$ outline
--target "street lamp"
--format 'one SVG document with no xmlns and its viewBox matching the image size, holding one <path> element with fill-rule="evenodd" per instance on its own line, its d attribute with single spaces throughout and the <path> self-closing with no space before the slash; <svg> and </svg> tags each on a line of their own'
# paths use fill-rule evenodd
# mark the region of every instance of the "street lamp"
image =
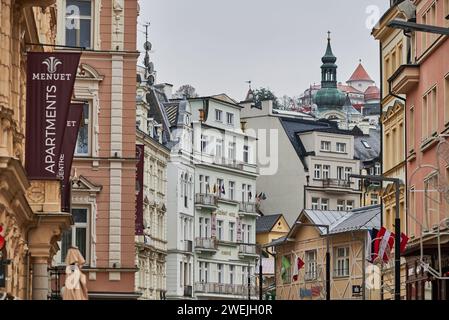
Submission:
<svg viewBox="0 0 449 320">
<path fill-rule="evenodd" d="M 262 260 L 263 246 L 259 244 L 255 243 L 240 243 L 240 245 L 247 246 L 251 246 L 256 247 L 256 250 L 259 249 L 259 296 L 259 300 L 263 300 L 263 279 Z M 251 300 L 251 282 L 249 270 L 250 268 L 250 263 L 248 260 L 248 276 L 247 280 L 248 292 L 248 300 Z"/>
<path fill-rule="evenodd" d="M 296 222 L 296 225 L 300 226 L 315 227 L 321 227 L 326 228 L 326 300 L 329 301 L 330 299 L 330 249 L 329 251 L 330 246 L 329 241 L 330 243 L 329 236 L 329 225 L 318 224 L 306 223 Z"/>
<path fill-rule="evenodd" d="M 415 23 L 416 22 L 411 22 L 400 20 L 391 20 L 387 25 L 388 27 L 397 29 L 401 29 L 407 32 L 415 31 L 431 33 L 442 35 L 449 35 L 449 28 L 435 26 Z"/>
<path fill-rule="evenodd" d="M 396 214 L 395 221 L 395 294 L 395 300 L 401 300 L 400 293 L 401 292 L 400 287 L 400 250 L 401 234 L 400 203 L 400 188 L 401 180 L 396 178 L 390 178 L 381 176 L 369 175 L 365 175 L 350 174 L 348 177 L 348 182 L 352 178 L 364 180 L 365 179 L 376 181 L 385 182 L 391 182 L 395 184 L 395 194 L 396 206 L 395 210 Z"/>
</svg>

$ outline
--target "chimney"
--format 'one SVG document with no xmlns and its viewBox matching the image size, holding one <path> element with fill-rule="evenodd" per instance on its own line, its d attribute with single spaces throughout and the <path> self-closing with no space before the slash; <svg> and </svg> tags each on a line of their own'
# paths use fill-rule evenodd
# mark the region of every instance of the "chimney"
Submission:
<svg viewBox="0 0 449 320">
<path fill-rule="evenodd" d="M 266 114 L 271 115 L 273 112 L 273 101 L 271 100 L 263 100 L 265 101 L 261 101 L 262 109 Z"/>
</svg>

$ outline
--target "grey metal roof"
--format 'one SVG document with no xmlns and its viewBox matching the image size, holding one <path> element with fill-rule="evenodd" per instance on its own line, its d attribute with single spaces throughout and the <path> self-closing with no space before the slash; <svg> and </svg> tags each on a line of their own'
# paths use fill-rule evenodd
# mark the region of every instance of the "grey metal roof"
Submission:
<svg viewBox="0 0 449 320">
<path fill-rule="evenodd" d="M 275 214 L 273 215 L 267 215 L 258 217 L 256 221 L 256 233 L 270 232 L 273 227 L 282 215 L 283 214 Z"/>
<path fill-rule="evenodd" d="M 171 127 L 176 126 L 178 117 L 178 114 L 179 102 L 174 102 L 176 103 L 165 103 L 163 104 Z"/>
<path fill-rule="evenodd" d="M 381 134 L 380 129 L 371 129 L 369 135 L 355 136 L 354 140 L 355 156 L 358 159 L 362 161 L 372 161 L 380 156 L 380 136 Z M 366 141 L 370 148 L 368 148 L 364 145 L 362 141 Z"/>
<path fill-rule="evenodd" d="M 374 205 L 351 210 L 353 211 L 332 211 L 310 210 L 304 210 L 303 213 L 312 223 L 317 224 L 329 225 L 329 232 L 333 234 L 357 230 L 366 230 L 376 228 L 380 228 L 381 205 Z M 320 226 L 319 230 L 321 234 L 326 234 L 326 228 Z"/>
<path fill-rule="evenodd" d="M 374 205 L 370 206 L 352 210 L 350 216 L 346 218 L 340 223 L 332 228 L 331 233 L 339 233 L 351 231 L 356 230 L 367 230 L 375 228 L 380 229 L 381 207 L 380 205 Z"/>
</svg>

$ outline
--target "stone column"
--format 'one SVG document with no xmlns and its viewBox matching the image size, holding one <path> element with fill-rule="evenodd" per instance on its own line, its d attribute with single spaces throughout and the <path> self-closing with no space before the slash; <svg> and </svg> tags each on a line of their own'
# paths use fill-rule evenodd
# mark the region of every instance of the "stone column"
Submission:
<svg viewBox="0 0 449 320">
<path fill-rule="evenodd" d="M 33 277 L 32 278 L 32 300 L 47 300 L 49 292 L 49 288 L 48 265 L 48 260 L 41 258 L 33 258 L 32 263 L 32 273 Z"/>
</svg>

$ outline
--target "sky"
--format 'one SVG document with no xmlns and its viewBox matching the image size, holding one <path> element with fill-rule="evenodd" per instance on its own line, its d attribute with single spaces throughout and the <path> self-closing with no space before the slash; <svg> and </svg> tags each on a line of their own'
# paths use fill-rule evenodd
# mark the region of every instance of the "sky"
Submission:
<svg viewBox="0 0 449 320">
<path fill-rule="evenodd" d="M 239 101 L 244 100 L 248 87 L 246 81 L 251 80 L 253 88 L 268 87 L 279 97 L 283 95 L 297 96 L 312 84 L 321 82 L 320 73 L 321 60 L 326 48 L 327 31 L 331 31 L 332 45 L 334 53 L 338 59 L 338 81 L 345 82 L 356 68 L 360 59 L 371 77 L 379 84 L 379 44 L 371 35 L 371 29 L 388 7 L 390 0 L 315 0 L 311 1 L 299 0 L 140 0 L 140 15 L 138 19 L 138 50 L 143 51 L 145 23 L 150 22 L 149 39 L 153 46 L 149 57 L 156 67 L 158 83 L 165 82 L 173 84 L 175 90 L 184 84 L 192 84 L 201 96 L 206 96 L 224 93 Z M 138 64 L 143 64 L 141 56 Z"/>
</svg>

